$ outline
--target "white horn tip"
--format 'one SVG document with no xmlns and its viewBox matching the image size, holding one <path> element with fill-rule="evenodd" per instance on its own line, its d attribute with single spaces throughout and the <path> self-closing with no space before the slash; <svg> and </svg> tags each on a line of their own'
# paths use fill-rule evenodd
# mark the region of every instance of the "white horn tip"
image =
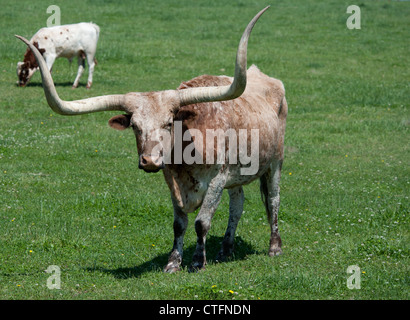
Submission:
<svg viewBox="0 0 410 320">
<path fill-rule="evenodd" d="M 27 46 L 29 43 L 29 41 L 23 37 L 18 35 L 15 35 L 15 37 L 19 39 L 25 43 Z"/>
</svg>

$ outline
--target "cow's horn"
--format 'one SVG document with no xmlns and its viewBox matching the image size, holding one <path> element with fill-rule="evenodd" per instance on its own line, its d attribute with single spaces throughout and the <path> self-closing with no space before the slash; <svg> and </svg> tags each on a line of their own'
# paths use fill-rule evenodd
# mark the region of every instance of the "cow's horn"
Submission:
<svg viewBox="0 0 410 320">
<path fill-rule="evenodd" d="M 60 99 L 57 93 L 50 73 L 44 59 L 35 46 L 31 44 L 28 40 L 20 36 L 16 35 L 16 37 L 23 41 L 31 50 L 34 54 L 40 68 L 44 90 L 48 104 L 55 112 L 64 115 L 74 115 L 94 112 L 114 110 L 124 110 L 124 95 L 111 95 L 95 97 L 81 100 L 69 101 L 64 101 Z"/>
<path fill-rule="evenodd" d="M 244 92 L 246 85 L 247 61 L 247 46 L 249 37 L 253 27 L 259 18 L 270 6 L 268 6 L 259 12 L 251 21 L 246 28 L 241 38 L 237 52 L 235 68 L 235 75 L 232 85 L 213 87 L 206 87 L 192 88 L 179 90 L 180 100 L 180 106 L 203 102 L 221 101 L 234 99 L 240 96 Z"/>
</svg>

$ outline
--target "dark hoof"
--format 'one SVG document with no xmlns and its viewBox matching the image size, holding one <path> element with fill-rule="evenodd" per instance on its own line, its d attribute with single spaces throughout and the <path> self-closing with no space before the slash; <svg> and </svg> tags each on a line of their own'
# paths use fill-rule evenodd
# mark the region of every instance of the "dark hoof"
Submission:
<svg viewBox="0 0 410 320">
<path fill-rule="evenodd" d="M 215 257 L 215 261 L 219 263 L 221 262 L 225 262 L 229 261 L 232 257 L 232 253 L 228 254 L 226 254 L 221 250 L 218 254 L 216 258 Z"/>
<path fill-rule="evenodd" d="M 282 254 L 282 252 L 281 248 L 271 248 L 269 251 L 269 256 L 274 257 L 272 256 L 277 256 Z"/>
<path fill-rule="evenodd" d="M 194 264 L 190 264 L 192 265 L 190 266 L 188 271 L 191 273 L 195 273 L 205 270 L 205 265 L 204 265 L 201 263 L 192 263 Z"/>
<path fill-rule="evenodd" d="M 164 269 L 163 271 L 166 273 L 171 273 L 169 274 L 175 273 L 181 270 L 181 268 L 179 266 L 167 265 Z"/>
</svg>

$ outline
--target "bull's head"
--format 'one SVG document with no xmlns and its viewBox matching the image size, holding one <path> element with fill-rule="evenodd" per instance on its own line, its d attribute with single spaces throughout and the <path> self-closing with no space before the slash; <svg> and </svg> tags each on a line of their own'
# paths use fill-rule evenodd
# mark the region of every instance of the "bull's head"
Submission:
<svg viewBox="0 0 410 320">
<path fill-rule="evenodd" d="M 17 84 L 21 87 L 23 87 L 27 85 L 35 71 L 37 71 L 39 67 L 32 67 L 29 62 L 18 62 L 17 65 L 17 74 L 18 80 Z"/>
<path fill-rule="evenodd" d="M 33 51 L 28 48 L 24 56 L 24 62 L 18 62 L 17 65 L 17 74 L 18 80 L 17 84 L 21 87 L 22 87 L 26 86 L 29 82 L 34 73 L 39 69 L 39 66 L 35 58 L 34 59 Z M 35 42 L 31 45 L 34 46 L 39 51 L 41 55 L 45 52 L 45 49 L 40 49 L 38 43 L 39 42 Z"/>
<path fill-rule="evenodd" d="M 55 112 L 64 115 L 75 115 L 103 111 L 121 110 L 126 113 L 109 119 L 109 124 L 113 129 L 123 130 L 129 127 L 133 128 L 136 137 L 139 156 L 139 167 L 148 172 L 156 172 L 164 167 L 163 157 L 162 153 L 153 153 L 154 147 L 160 142 L 152 140 L 152 132 L 161 129 L 171 133 L 175 115 L 182 106 L 203 102 L 225 101 L 237 98 L 244 92 L 246 85 L 247 61 L 247 45 L 250 34 L 254 25 L 259 18 L 269 7 L 268 6 L 256 15 L 248 25 L 243 34 L 237 51 L 234 80 L 231 85 L 214 87 L 208 87 L 190 88 L 182 90 L 170 90 L 155 92 L 122 94 L 118 95 L 109 95 L 73 101 L 64 101 L 60 99 L 57 93 L 50 73 L 42 56 L 35 46 L 21 36 L 15 36 L 27 44 L 34 54 L 40 68 L 45 93 L 48 104 Z"/>
</svg>

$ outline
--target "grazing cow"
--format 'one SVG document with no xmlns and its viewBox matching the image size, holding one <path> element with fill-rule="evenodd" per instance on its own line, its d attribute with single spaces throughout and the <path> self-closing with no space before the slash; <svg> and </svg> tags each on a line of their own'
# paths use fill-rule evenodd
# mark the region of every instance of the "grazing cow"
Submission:
<svg viewBox="0 0 410 320">
<path fill-rule="evenodd" d="M 113 117 L 108 121 L 111 127 L 121 130 L 132 127 L 136 138 L 139 157 L 139 167 L 147 172 L 155 172 L 162 169 L 169 188 L 174 209 L 174 242 L 165 271 L 171 273 L 181 269 L 184 236 L 188 223 L 188 213 L 201 207 L 195 221 L 195 228 L 197 235 L 197 243 L 190 270 L 201 270 L 206 264 L 205 243 L 211 220 L 220 201 L 223 190 L 228 189 L 230 200 L 228 225 L 217 260 L 222 261 L 228 258 L 233 252 L 235 231 L 243 210 L 244 196 L 242 186 L 259 178 L 261 192 L 271 230 L 269 255 L 273 256 L 281 253 L 281 240 L 278 229 L 279 189 L 280 175 L 284 152 L 284 140 L 287 106 L 284 87 L 281 81 L 267 76 L 254 66 L 247 69 L 247 44 L 252 27 L 268 7 L 258 13 L 248 25 L 243 34 L 238 47 L 234 77 L 203 75 L 184 83 L 176 90 L 108 95 L 73 101 L 64 101 L 60 99 L 54 87 L 52 79 L 40 54 L 34 46 L 22 37 L 17 36 L 33 50 L 39 63 L 43 81 L 43 86 L 49 106 L 56 112 L 63 115 L 74 115 L 101 111 L 120 110 L 126 113 Z M 187 142 L 198 143 L 198 132 L 205 134 L 212 129 L 241 134 L 241 130 L 246 133 L 242 137 L 242 143 L 248 139 L 252 130 L 256 130 L 259 135 L 256 146 L 257 171 L 251 174 L 242 174 L 243 164 L 239 163 L 209 161 L 204 164 L 194 163 L 179 159 L 181 155 L 177 153 L 171 154 L 171 161 L 165 161 L 164 152 L 154 152 L 163 141 L 154 138 L 153 132 L 160 130 L 175 137 L 177 131 L 182 129 L 184 136 L 185 150 L 193 145 L 186 146 Z M 209 156 L 212 161 L 212 148 L 210 154 L 199 154 L 202 160 Z M 172 146 L 173 151 L 182 142 L 175 140 Z"/>
<path fill-rule="evenodd" d="M 42 28 L 32 37 L 30 41 L 38 50 L 42 55 L 46 62 L 47 67 L 50 71 L 56 59 L 60 57 L 64 57 L 71 61 L 76 55 L 78 58 L 78 72 L 72 87 L 74 88 L 78 86 L 80 78 L 84 71 L 85 65 L 85 59 L 87 59 L 89 70 L 88 82 L 86 88 L 89 89 L 92 84 L 94 67 L 96 63 L 95 56 L 100 29 L 96 24 L 90 23 L 79 23 L 68 25 L 56 26 L 48 28 Z M 35 72 L 39 67 L 32 51 L 28 48 L 24 56 L 24 62 L 17 62 L 17 68 L 18 84 L 22 87 L 26 86 Z"/>
</svg>

